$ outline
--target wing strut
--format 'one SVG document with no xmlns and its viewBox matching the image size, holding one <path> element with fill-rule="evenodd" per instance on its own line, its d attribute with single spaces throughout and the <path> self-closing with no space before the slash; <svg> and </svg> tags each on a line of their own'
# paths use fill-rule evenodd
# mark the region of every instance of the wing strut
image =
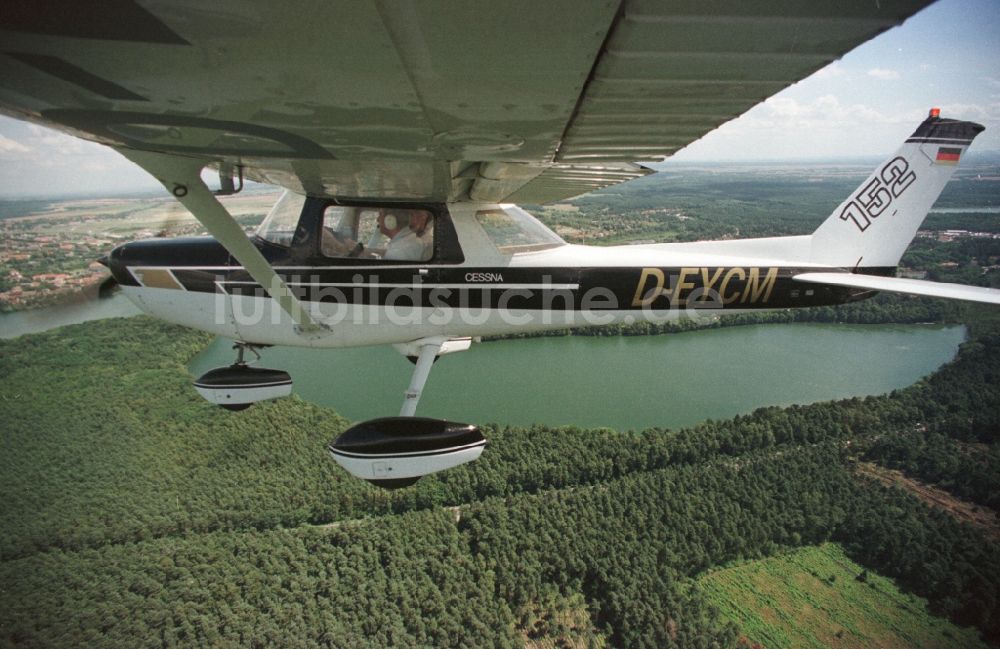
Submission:
<svg viewBox="0 0 1000 649">
<path fill-rule="evenodd" d="M 209 233 L 227 249 L 230 253 L 267 292 L 292 319 L 301 335 L 313 335 L 326 331 L 327 327 L 316 322 L 231 215 L 201 179 L 204 162 L 196 159 L 119 147 L 118 152 L 151 174 L 206 227 Z"/>
</svg>

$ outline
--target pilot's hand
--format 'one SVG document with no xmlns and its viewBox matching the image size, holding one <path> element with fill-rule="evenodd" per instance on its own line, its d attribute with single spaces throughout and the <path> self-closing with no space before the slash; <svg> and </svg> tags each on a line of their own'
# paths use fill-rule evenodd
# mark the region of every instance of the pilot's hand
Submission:
<svg viewBox="0 0 1000 649">
<path fill-rule="evenodd" d="M 324 255 L 332 257 L 346 256 L 349 252 L 353 243 L 350 239 L 330 228 L 324 227 L 322 231 L 321 242 L 321 249 Z"/>
</svg>

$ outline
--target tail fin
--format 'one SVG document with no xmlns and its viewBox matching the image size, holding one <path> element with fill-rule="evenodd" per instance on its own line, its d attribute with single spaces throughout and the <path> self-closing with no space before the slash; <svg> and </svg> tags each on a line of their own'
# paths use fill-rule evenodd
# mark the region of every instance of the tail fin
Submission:
<svg viewBox="0 0 1000 649">
<path fill-rule="evenodd" d="M 932 109 L 930 115 L 905 142 L 892 158 L 877 168 L 848 199 L 844 201 L 812 235 L 810 260 L 827 266 L 853 268 L 895 268 L 925 217 L 952 175 L 961 156 L 984 127 L 976 123 L 940 118 L 938 109 Z"/>
</svg>

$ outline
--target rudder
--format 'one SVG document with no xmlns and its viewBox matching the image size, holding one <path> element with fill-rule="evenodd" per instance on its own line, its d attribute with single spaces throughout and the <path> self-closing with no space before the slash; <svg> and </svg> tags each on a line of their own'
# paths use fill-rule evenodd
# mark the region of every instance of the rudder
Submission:
<svg viewBox="0 0 1000 649">
<path fill-rule="evenodd" d="M 979 124 L 939 117 L 937 109 L 932 109 L 931 114 L 889 160 L 878 167 L 850 197 L 842 203 L 812 235 L 810 261 L 827 266 L 847 268 L 894 268 L 911 242 L 922 222 L 952 175 L 959 160 L 973 140 L 985 128 Z"/>
</svg>

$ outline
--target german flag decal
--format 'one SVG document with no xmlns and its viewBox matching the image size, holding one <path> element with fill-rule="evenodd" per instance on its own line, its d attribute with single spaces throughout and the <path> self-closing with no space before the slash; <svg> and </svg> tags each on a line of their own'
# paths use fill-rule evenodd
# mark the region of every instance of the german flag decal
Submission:
<svg viewBox="0 0 1000 649">
<path fill-rule="evenodd" d="M 938 150 L 936 158 L 936 163 L 941 164 L 947 164 L 954 165 L 958 163 L 960 158 L 961 148 L 941 147 Z"/>
</svg>

